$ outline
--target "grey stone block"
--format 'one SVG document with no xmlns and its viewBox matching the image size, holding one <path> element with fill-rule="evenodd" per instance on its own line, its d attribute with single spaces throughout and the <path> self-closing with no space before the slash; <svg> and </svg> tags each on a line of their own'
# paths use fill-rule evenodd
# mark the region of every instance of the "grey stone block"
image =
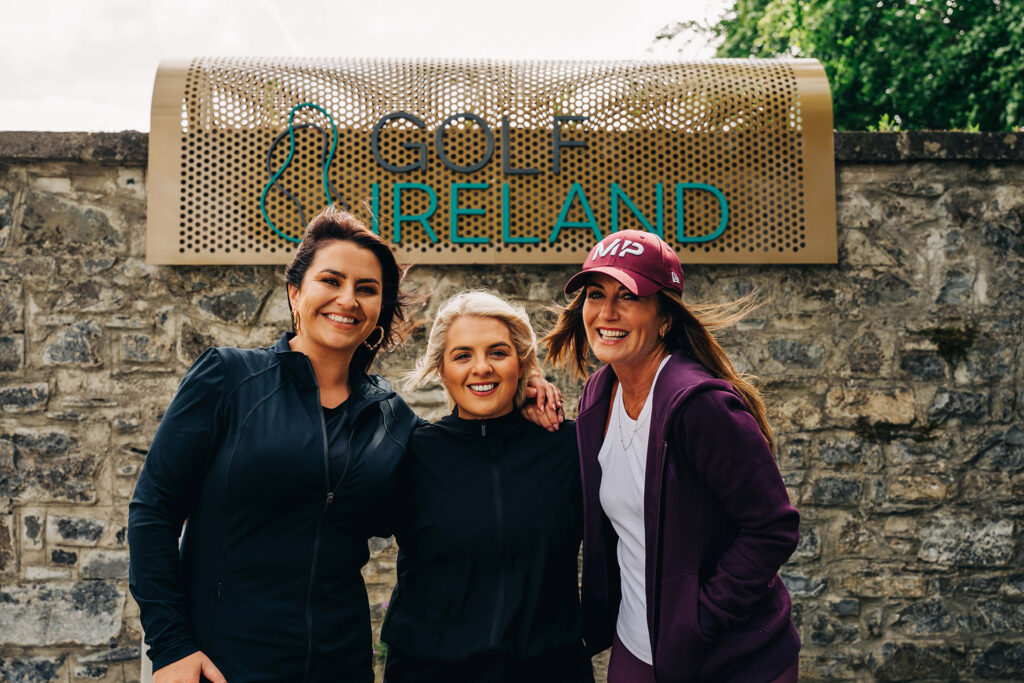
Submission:
<svg viewBox="0 0 1024 683">
<path fill-rule="evenodd" d="M 813 482 L 808 502 L 820 505 L 831 505 L 842 506 L 856 504 L 861 497 L 863 488 L 860 481 L 853 479 L 841 477 L 823 477 Z"/>
<path fill-rule="evenodd" d="M 50 561 L 59 565 L 74 565 L 77 561 L 78 557 L 76 552 L 57 548 L 51 549 Z"/>
<path fill-rule="evenodd" d="M 895 625 L 900 626 L 909 633 L 917 635 L 929 635 L 950 633 L 956 630 L 956 621 L 954 617 L 948 610 L 944 601 L 936 598 L 936 599 L 923 600 L 915 602 L 898 612 Z"/>
<path fill-rule="evenodd" d="M 974 278 L 968 274 L 957 271 L 952 271 L 946 275 L 946 279 L 938 296 L 936 302 L 941 304 L 962 305 L 968 304 L 971 300 L 974 284 Z"/>
<path fill-rule="evenodd" d="M 55 656 L 42 656 L 32 657 L 10 655 L 6 657 L 0 657 L 0 679 L 7 683 L 49 683 L 63 678 L 62 669 L 65 659 L 65 655 Z"/>
<path fill-rule="evenodd" d="M 824 357 L 824 350 L 819 344 L 802 342 L 797 340 L 783 339 L 773 339 L 769 344 L 772 357 L 782 363 L 795 365 L 804 368 L 816 368 L 820 366 Z"/>
<path fill-rule="evenodd" d="M 964 566 L 998 567 L 1007 565 L 1012 559 L 1015 547 L 1014 522 L 1009 519 L 980 519 L 968 517 L 953 517 L 949 515 L 940 515 L 922 529 L 918 559 L 925 562 Z"/>
<path fill-rule="evenodd" d="M 117 581 L 91 581 L 45 583 L 11 587 L 0 590 L 0 632 L 4 633 L 4 642 L 9 645 L 26 646 L 51 646 L 63 643 L 76 643 L 86 645 L 103 645 L 120 634 L 122 623 L 122 614 L 126 596 Z"/>
<path fill-rule="evenodd" d="M 127 551 L 100 550 L 92 550 L 85 552 L 80 565 L 79 574 L 80 578 L 97 579 L 128 579 L 129 557 Z"/>
<path fill-rule="evenodd" d="M 24 336 L 19 333 L 14 335 L 0 335 L 0 372 L 12 372 L 20 370 L 23 366 L 24 348 Z"/>
<path fill-rule="evenodd" d="M 828 587 L 828 580 L 820 577 L 810 577 L 793 573 L 781 572 L 779 575 L 790 593 L 796 596 L 808 597 L 820 595 Z"/>
<path fill-rule="evenodd" d="M 97 664 L 130 661 L 140 658 L 140 647 L 115 647 L 111 649 L 101 651 L 79 657 L 78 662 L 84 664 Z"/>
<path fill-rule="evenodd" d="M 24 289 L 20 282 L 7 282 L 0 280 L 0 334 L 5 334 L 24 331 L 25 327 L 24 320 Z"/>
<path fill-rule="evenodd" d="M 76 323 L 58 332 L 54 341 L 45 347 L 42 360 L 43 366 L 54 365 L 79 365 L 94 366 L 102 364 L 99 346 L 102 336 L 102 329 L 94 322 L 90 320 Z"/>
<path fill-rule="evenodd" d="M 49 542 L 55 542 L 63 545 L 94 546 L 98 543 L 106 527 L 105 521 L 88 517 L 72 517 L 50 513 L 47 520 L 47 538 Z"/>
<path fill-rule="evenodd" d="M 855 642 L 860 636 L 860 632 L 856 623 L 844 623 L 825 614 L 819 613 L 809 620 L 805 628 L 810 631 L 810 642 L 816 645 L 834 645 Z"/>
<path fill-rule="evenodd" d="M 988 413 L 986 394 L 955 391 L 947 391 L 943 390 L 936 393 L 928 412 L 928 416 L 931 421 L 939 423 L 955 418 L 968 423 L 976 422 L 986 417 Z"/>
<path fill-rule="evenodd" d="M 37 191 L 31 190 L 26 195 L 21 227 L 23 238 L 28 246 L 48 247 L 65 250 L 70 247 L 89 252 L 104 250 L 123 251 L 126 246 L 126 238 L 123 229 L 114 226 L 105 212 L 95 207 L 76 203 L 60 197 Z"/>
<path fill-rule="evenodd" d="M 253 322 L 258 312 L 263 299 L 253 289 L 243 289 L 224 293 L 200 296 L 197 303 L 199 308 L 222 320 L 229 322 L 248 324 Z"/>
<path fill-rule="evenodd" d="M 11 413 L 26 413 L 45 409 L 49 396 L 49 389 L 47 383 L 35 383 L 35 384 L 0 387 L 0 411 Z"/>
<path fill-rule="evenodd" d="M 957 679 L 957 671 L 962 670 L 965 657 L 963 652 L 944 645 L 921 644 L 910 642 L 885 642 L 882 647 L 880 660 L 872 661 L 875 676 L 878 681 L 894 681 L 940 680 L 947 681 Z"/>
<path fill-rule="evenodd" d="M 1024 428 L 1016 426 L 1006 431 L 997 433 L 987 439 L 979 450 L 978 466 L 984 469 L 1017 472 L 1024 470 Z"/>
<path fill-rule="evenodd" d="M 1004 679 L 1015 680 L 1019 678 L 1024 670 L 1024 643 L 1018 642 L 1007 642 L 1000 640 L 985 647 L 973 663 L 973 672 L 984 679 Z"/>
<path fill-rule="evenodd" d="M 0 575 L 13 570 L 16 568 L 14 519 L 12 515 L 0 515 Z"/>
<path fill-rule="evenodd" d="M 940 380 L 946 377 L 946 364 L 937 352 L 921 350 L 911 350 L 903 353 L 900 358 L 900 369 L 914 377 L 926 380 Z"/>
<path fill-rule="evenodd" d="M 838 616 L 854 616 L 860 614 L 860 603 L 858 600 L 850 598 L 843 598 L 831 603 L 830 607 L 834 614 Z"/>
</svg>

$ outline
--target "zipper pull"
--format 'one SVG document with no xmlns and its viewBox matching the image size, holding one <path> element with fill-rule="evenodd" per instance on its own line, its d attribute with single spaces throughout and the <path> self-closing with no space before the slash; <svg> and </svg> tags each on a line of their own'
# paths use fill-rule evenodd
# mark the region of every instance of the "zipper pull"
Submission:
<svg viewBox="0 0 1024 683">
<path fill-rule="evenodd" d="M 329 505 L 333 502 L 334 498 L 334 493 L 332 492 L 328 492 L 326 499 L 326 503 Z"/>
<path fill-rule="evenodd" d="M 222 583 L 218 581 L 217 588 L 217 594 L 218 598 L 222 597 Z"/>
<path fill-rule="evenodd" d="M 486 423 L 482 421 L 481 426 L 481 430 L 482 436 L 486 437 Z"/>
</svg>

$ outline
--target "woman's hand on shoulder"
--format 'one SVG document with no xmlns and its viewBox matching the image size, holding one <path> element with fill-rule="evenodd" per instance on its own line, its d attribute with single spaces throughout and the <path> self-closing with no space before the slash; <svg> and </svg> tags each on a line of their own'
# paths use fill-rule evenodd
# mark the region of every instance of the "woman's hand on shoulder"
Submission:
<svg viewBox="0 0 1024 683">
<path fill-rule="evenodd" d="M 552 432 L 557 430 L 564 419 L 561 391 L 554 385 L 539 375 L 532 375 L 527 379 L 526 402 L 521 411 L 523 416 L 528 420 Z"/>
<path fill-rule="evenodd" d="M 209 658 L 201 650 L 194 653 L 161 668 L 154 673 L 153 678 L 154 683 L 199 683 L 201 676 L 212 683 L 227 683 L 225 678 Z"/>
</svg>

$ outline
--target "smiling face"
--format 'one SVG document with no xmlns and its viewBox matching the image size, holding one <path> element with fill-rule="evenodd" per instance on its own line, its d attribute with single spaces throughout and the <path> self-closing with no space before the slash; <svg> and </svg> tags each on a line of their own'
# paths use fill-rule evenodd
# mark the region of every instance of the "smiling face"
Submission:
<svg viewBox="0 0 1024 683">
<path fill-rule="evenodd" d="M 662 336 L 668 331 L 669 322 L 659 310 L 656 294 L 640 298 L 612 277 L 602 274 L 595 274 L 587 282 L 583 307 L 583 321 L 589 345 L 600 362 L 622 367 L 649 362 L 651 358 L 663 352 Z"/>
<path fill-rule="evenodd" d="M 497 319 L 472 316 L 456 318 L 448 327 L 440 375 L 445 386 L 457 407 L 459 417 L 466 419 L 488 419 L 507 414 L 514 409 L 514 400 L 523 371 L 508 328 L 505 323 Z"/>
<path fill-rule="evenodd" d="M 334 240 L 320 247 L 304 277 L 301 288 L 288 285 L 288 291 L 293 311 L 298 312 L 299 328 L 293 348 L 311 355 L 338 352 L 350 356 L 359 345 L 370 336 L 377 323 L 382 307 L 382 268 L 374 253 L 350 241 Z"/>
</svg>

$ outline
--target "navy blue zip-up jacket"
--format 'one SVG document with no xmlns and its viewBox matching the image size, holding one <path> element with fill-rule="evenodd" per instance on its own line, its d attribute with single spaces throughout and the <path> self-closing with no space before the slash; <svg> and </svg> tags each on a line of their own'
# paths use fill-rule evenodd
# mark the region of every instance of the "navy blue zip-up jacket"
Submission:
<svg viewBox="0 0 1024 683">
<path fill-rule="evenodd" d="M 397 583 L 382 630 L 382 638 L 395 652 L 419 660 L 458 662 L 474 658 L 482 666 L 502 662 L 512 669 L 529 670 L 529 661 L 546 662 L 528 677 L 530 681 L 593 681 L 588 657 L 583 646 L 577 578 L 577 560 L 582 530 L 581 490 L 573 425 L 566 422 L 557 433 L 549 433 L 515 412 L 489 420 L 469 420 L 450 415 L 435 423 L 415 429 L 404 467 L 401 521 L 395 533 L 400 547 Z M 557 652 L 556 662 L 545 660 Z"/>
<path fill-rule="evenodd" d="M 150 448 L 132 500 L 129 514 L 130 588 L 137 602 L 155 670 L 202 649 L 231 683 L 263 681 L 373 681 L 368 601 L 360 570 L 368 559 L 367 539 L 394 484 L 396 470 L 418 418 L 380 376 L 359 377 L 347 402 L 350 428 L 346 462 L 341 472 L 330 471 L 324 420 L 312 366 L 305 355 L 290 350 L 287 332 L 274 347 L 260 349 L 209 348 L 191 367 L 162 420 Z M 185 519 L 187 524 L 179 555 L 178 537 Z"/>
</svg>

